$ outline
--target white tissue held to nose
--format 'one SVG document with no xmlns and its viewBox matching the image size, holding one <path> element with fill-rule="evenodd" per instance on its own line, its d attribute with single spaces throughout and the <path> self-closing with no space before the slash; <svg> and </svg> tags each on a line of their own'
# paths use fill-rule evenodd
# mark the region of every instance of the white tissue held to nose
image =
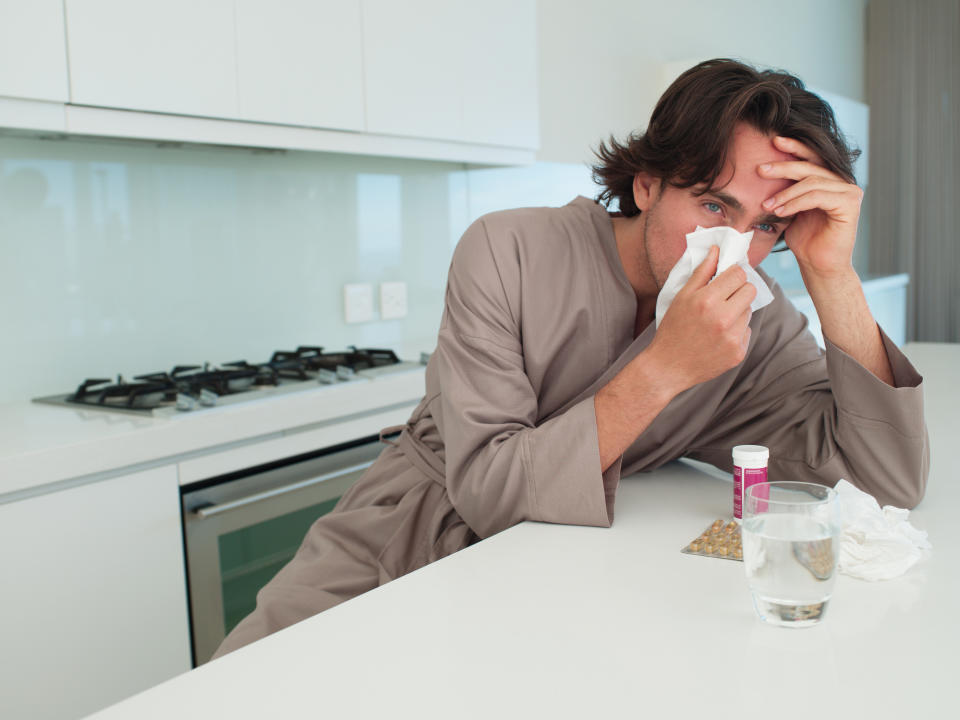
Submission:
<svg viewBox="0 0 960 720">
<path fill-rule="evenodd" d="M 705 260 L 710 248 L 715 245 L 720 247 L 717 272 L 714 277 L 733 265 L 738 265 L 744 269 L 748 282 L 757 289 L 757 295 L 751 305 L 751 310 L 755 312 L 773 301 L 773 294 L 762 278 L 749 264 L 748 252 L 754 232 L 740 233 L 729 226 L 719 226 L 708 228 L 697 226 L 696 230 L 686 235 L 687 249 L 673 268 L 658 295 L 655 314 L 655 321 L 657 327 L 677 294 L 690 278 L 695 268 Z"/>
</svg>

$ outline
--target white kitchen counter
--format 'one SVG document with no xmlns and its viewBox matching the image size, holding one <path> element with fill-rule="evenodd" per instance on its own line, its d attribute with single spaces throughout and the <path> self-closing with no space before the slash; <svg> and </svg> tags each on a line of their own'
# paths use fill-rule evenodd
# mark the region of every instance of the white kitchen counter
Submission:
<svg viewBox="0 0 960 720">
<path fill-rule="evenodd" d="M 316 389 L 270 395 L 252 400 L 163 417 L 149 417 L 29 403 L 0 406 L 0 503 L 8 493 L 38 491 L 57 482 L 163 461 L 174 461 L 198 453 L 279 439 L 291 433 L 297 433 L 367 417 L 371 422 L 354 424 L 353 432 L 375 434 L 390 421 L 403 422 L 424 394 L 424 367 L 418 366 L 406 371 L 366 380 L 329 386 L 317 385 Z"/>
<path fill-rule="evenodd" d="M 954 679 L 960 628 L 954 617 L 960 590 L 960 550 L 956 530 L 960 465 L 953 447 L 960 432 L 960 392 L 954 372 L 960 365 L 960 345 L 914 344 L 905 349 L 924 377 L 933 460 L 926 498 L 911 517 L 916 526 L 929 531 L 934 550 L 904 577 L 875 585 L 841 575 L 824 624 L 807 630 L 766 627 L 755 617 L 740 562 L 683 555 L 678 550 L 713 519 L 731 513 L 731 485 L 680 463 L 621 482 L 613 529 L 525 523 L 236 652 L 91 716 L 101 720 L 184 717 L 198 718 L 433 717 L 606 717 L 855 718 L 955 717 Z"/>
</svg>

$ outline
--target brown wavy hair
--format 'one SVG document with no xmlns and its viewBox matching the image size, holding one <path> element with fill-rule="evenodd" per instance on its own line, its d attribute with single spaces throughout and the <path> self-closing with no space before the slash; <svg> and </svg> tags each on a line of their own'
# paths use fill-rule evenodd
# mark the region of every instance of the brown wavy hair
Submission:
<svg viewBox="0 0 960 720">
<path fill-rule="evenodd" d="M 733 132 L 738 122 L 745 122 L 762 132 L 796 138 L 818 153 L 827 168 L 854 183 L 853 165 L 861 150 L 849 147 L 839 129 L 832 108 L 817 95 L 807 90 L 800 79 L 783 71 L 757 69 L 733 59 L 713 59 L 701 63 L 686 71 L 673 82 L 657 103 L 645 133 L 631 133 L 623 144 L 612 137 L 595 151 L 599 161 L 592 167 L 594 181 L 604 187 L 596 199 L 608 206 L 616 198 L 622 215 L 629 217 L 640 214 L 633 197 L 633 181 L 638 172 L 646 172 L 677 187 L 688 188 L 701 183 L 711 188 L 723 169 Z"/>
</svg>

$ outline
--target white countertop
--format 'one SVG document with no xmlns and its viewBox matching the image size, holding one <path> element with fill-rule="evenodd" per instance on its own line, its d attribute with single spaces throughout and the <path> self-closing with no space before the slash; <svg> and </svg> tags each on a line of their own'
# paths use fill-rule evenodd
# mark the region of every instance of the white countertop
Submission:
<svg viewBox="0 0 960 720">
<path fill-rule="evenodd" d="M 916 526 L 929 531 L 934 550 L 903 578 L 870 584 L 840 575 L 824 624 L 807 630 L 766 627 L 754 615 L 741 563 L 681 554 L 678 550 L 715 518 L 731 513 L 731 485 L 680 463 L 621 481 L 613 529 L 525 523 L 272 636 L 91 716 L 101 720 L 128 718 L 503 717 L 602 717 L 857 718 L 954 717 L 955 648 L 960 646 L 960 627 L 954 618 L 960 591 L 960 550 L 956 530 L 960 467 L 954 447 L 960 434 L 960 391 L 953 373 L 960 364 L 960 345 L 914 344 L 905 349 L 924 377 L 933 466 L 925 499 L 911 517 Z"/>
<path fill-rule="evenodd" d="M 251 400 L 164 417 L 147 417 L 26 402 L 0 406 L 0 496 L 17 491 L 33 490 L 55 482 L 183 456 L 201 451 L 280 436 L 292 430 L 342 421 L 389 407 L 416 405 L 424 395 L 424 367 L 416 366 L 400 372 L 337 385 L 319 385 L 309 390 L 268 395 Z M 371 435 L 380 428 L 369 429 Z"/>
</svg>

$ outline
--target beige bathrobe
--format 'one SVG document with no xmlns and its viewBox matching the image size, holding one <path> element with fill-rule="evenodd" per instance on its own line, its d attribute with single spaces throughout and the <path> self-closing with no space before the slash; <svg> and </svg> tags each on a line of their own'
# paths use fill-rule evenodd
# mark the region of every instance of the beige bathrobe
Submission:
<svg viewBox="0 0 960 720">
<path fill-rule="evenodd" d="M 453 256 L 438 344 L 426 370 L 426 395 L 399 437 L 330 513 L 313 524 L 295 558 L 258 594 L 257 608 L 227 637 L 217 654 L 228 652 L 525 520 L 609 527 L 620 474 L 651 470 L 684 455 L 731 470 L 731 448 L 738 444 L 760 444 L 770 448 L 769 478 L 836 483 L 842 476 L 884 503 L 913 507 L 922 497 L 928 470 L 928 445 L 923 413 L 921 377 L 885 334 L 884 341 L 897 386 L 889 387 L 828 341 L 825 354 L 808 331 L 806 321 L 768 277 L 775 300 L 752 315 L 749 354 L 740 366 L 678 395 L 614 465 L 601 474 L 593 394 L 650 343 L 656 331 L 652 323 L 635 339 L 636 297 L 622 268 L 608 211 L 582 196 L 564 207 L 511 210 L 483 216 L 466 231 Z"/>
</svg>

